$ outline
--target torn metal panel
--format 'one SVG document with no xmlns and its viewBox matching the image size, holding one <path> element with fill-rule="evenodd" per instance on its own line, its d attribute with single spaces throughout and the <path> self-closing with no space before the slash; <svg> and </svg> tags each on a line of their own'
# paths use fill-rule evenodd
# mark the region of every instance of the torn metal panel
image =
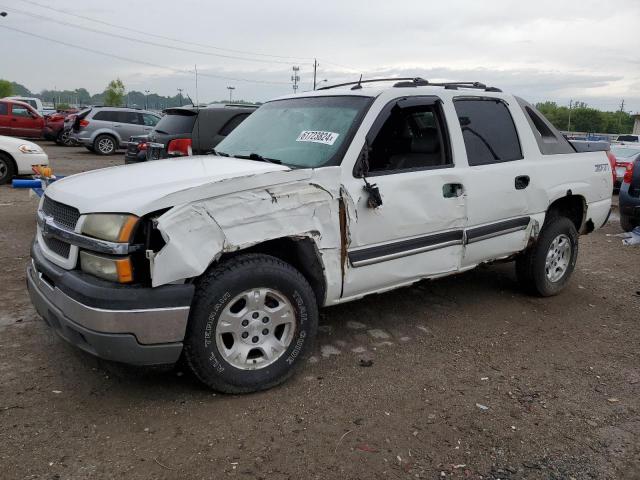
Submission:
<svg viewBox="0 0 640 480">
<path fill-rule="evenodd" d="M 328 168 L 319 175 L 310 170 L 304 171 L 305 180 L 276 184 L 271 182 L 267 187 L 244 189 L 242 183 L 251 183 L 250 178 L 236 179 L 231 193 L 225 189 L 222 195 L 217 194 L 220 190 L 211 189 L 209 198 L 192 202 L 174 208 L 159 218 L 158 226 L 167 244 L 154 258 L 153 277 L 153 286 L 201 275 L 222 253 L 240 250 L 270 240 L 286 237 L 304 237 L 312 239 L 317 246 L 326 276 L 328 295 L 341 286 L 339 255 L 341 243 L 339 220 L 338 179 L 339 169 Z M 277 175 L 287 178 L 287 172 L 273 172 Z"/>
</svg>

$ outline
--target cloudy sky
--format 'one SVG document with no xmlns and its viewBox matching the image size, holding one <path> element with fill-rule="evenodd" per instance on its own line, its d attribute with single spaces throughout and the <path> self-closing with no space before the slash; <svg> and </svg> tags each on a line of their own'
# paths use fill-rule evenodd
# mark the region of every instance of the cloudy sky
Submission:
<svg viewBox="0 0 640 480">
<path fill-rule="evenodd" d="M 438 2 L 429 0 L 379 1 L 328 0 L 304 2 L 287 1 L 125 0 L 97 1 L 93 0 L 0 0 L 0 10 L 8 11 L 8 16 L 0 19 L 0 76 L 23 84 L 32 90 L 86 88 L 92 93 L 102 91 L 111 78 L 121 77 L 128 89 L 147 90 L 171 96 L 181 87 L 195 100 L 194 64 L 200 73 L 198 91 L 200 102 L 228 97 L 227 86 L 235 86 L 234 97 L 258 101 L 291 92 L 291 66 L 300 65 L 301 91 L 311 89 L 313 58 L 319 59 L 318 79 L 335 83 L 364 77 L 393 76 L 418 76 L 432 80 L 480 81 L 520 95 L 534 102 L 549 99 L 563 104 L 576 99 L 605 110 L 617 110 L 624 98 L 624 110 L 640 111 L 640 1 L 539 0 L 532 2 L 497 0 L 453 0 Z"/>
</svg>

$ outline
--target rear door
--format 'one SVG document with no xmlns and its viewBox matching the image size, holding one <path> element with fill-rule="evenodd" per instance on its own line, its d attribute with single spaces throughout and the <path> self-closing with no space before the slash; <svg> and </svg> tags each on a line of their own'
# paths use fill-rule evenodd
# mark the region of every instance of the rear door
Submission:
<svg viewBox="0 0 640 480">
<path fill-rule="evenodd" d="M 499 98 L 472 96 L 455 97 L 453 103 L 464 143 L 468 166 L 464 182 L 467 199 L 467 228 L 465 232 L 465 249 L 461 264 L 463 268 L 473 266 L 484 261 L 506 256 L 525 248 L 533 201 L 536 191 L 531 185 L 535 163 L 524 159 L 518 133 L 507 102 Z"/>
<path fill-rule="evenodd" d="M 10 121 L 11 135 L 17 137 L 38 138 L 42 136 L 42 129 L 44 125 L 44 120 L 32 109 L 24 105 L 13 103 L 11 104 L 11 116 Z"/>
<path fill-rule="evenodd" d="M 8 102 L 0 102 L 0 135 L 4 135 L 9 136 L 11 135 L 11 125 L 10 108 Z"/>
</svg>

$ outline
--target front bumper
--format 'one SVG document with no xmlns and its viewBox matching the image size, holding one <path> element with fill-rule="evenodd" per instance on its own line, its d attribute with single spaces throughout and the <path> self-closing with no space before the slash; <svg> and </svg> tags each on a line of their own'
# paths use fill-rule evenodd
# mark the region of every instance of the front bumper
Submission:
<svg viewBox="0 0 640 480">
<path fill-rule="evenodd" d="M 174 364 L 181 354 L 194 285 L 170 285 L 154 288 L 115 285 L 76 271 L 64 270 L 45 259 L 38 244 L 34 243 L 32 250 L 32 261 L 27 270 L 27 287 L 33 304 L 39 314 L 51 328 L 65 340 L 83 350 L 103 359 L 138 365 Z"/>
</svg>

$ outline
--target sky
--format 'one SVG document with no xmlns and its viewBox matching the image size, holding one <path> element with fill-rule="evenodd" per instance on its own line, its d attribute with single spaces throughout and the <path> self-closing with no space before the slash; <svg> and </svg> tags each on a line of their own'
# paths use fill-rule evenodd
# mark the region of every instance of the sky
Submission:
<svg viewBox="0 0 640 480">
<path fill-rule="evenodd" d="M 91 93 L 102 92 L 109 81 L 119 77 L 129 89 L 175 96 L 178 87 L 199 103 L 228 98 L 230 85 L 235 99 L 262 101 L 292 92 L 292 66 L 300 66 L 300 92 L 312 89 L 314 58 L 319 62 L 317 78 L 331 84 L 363 78 L 417 76 L 434 81 L 479 81 L 523 97 L 532 102 L 550 100 L 567 105 L 571 99 L 605 110 L 620 110 L 640 112 L 640 1 L 540 0 L 533 2 L 498 0 L 414 0 L 392 1 L 328 0 L 305 2 L 284 1 L 126 0 L 97 1 L 93 0 L 0 0 L 0 10 L 9 14 L 0 18 L 0 77 L 19 82 L 31 90 L 87 88 Z M 199 71 L 197 90 L 194 70 Z"/>
</svg>

